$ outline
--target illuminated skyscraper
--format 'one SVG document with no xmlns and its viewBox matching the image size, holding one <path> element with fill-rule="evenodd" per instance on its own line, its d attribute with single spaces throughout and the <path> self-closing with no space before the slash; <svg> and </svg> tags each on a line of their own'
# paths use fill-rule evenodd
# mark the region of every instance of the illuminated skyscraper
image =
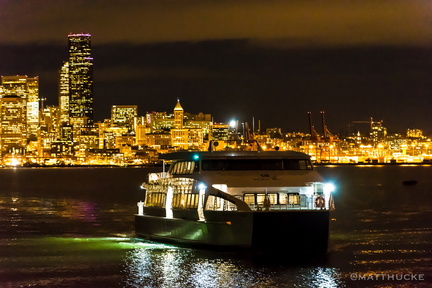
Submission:
<svg viewBox="0 0 432 288">
<path fill-rule="evenodd" d="M 0 98 L 0 143 L 2 155 L 7 154 L 22 154 L 25 148 L 27 139 L 26 110 L 26 101 L 24 98 L 17 95 L 8 95 Z"/>
<path fill-rule="evenodd" d="M 183 126 L 184 122 L 184 110 L 181 105 L 179 99 L 177 99 L 177 103 L 175 107 L 174 108 L 174 123 L 173 127 L 170 131 L 171 135 L 171 145 L 175 147 L 179 147 L 181 149 L 188 149 L 189 147 L 189 129 L 185 129 Z"/>
<path fill-rule="evenodd" d="M 37 133 L 39 122 L 39 81 L 38 77 L 31 78 L 25 75 L 18 75 L 16 76 L 2 76 L 1 80 L 3 87 L 3 95 L 8 96 L 17 96 L 22 99 L 25 106 L 25 111 L 26 113 L 25 120 L 28 135 L 32 134 L 36 135 Z"/>
<path fill-rule="evenodd" d="M 181 105 L 179 99 L 177 99 L 177 103 L 174 109 L 174 129 L 181 129 L 183 128 L 184 114 L 184 110 Z"/>
<path fill-rule="evenodd" d="M 60 71 L 59 92 L 59 98 L 58 100 L 60 112 L 60 123 L 64 125 L 69 123 L 69 68 L 69 63 L 65 62 L 62 67 Z"/>
<path fill-rule="evenodd" d="M 69 44 L 69 57 L 68 61 L 69 87 L 69 108 L 70 124 L 81 126 L 79 125 L 93 124 L 93 59 L 91 56 L 91 34 L 68 34 Z"/>
</svg>

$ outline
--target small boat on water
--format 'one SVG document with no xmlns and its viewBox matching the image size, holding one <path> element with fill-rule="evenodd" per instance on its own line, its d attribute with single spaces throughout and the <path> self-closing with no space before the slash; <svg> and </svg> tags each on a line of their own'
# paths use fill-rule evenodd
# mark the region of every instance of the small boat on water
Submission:
<svg viewBox="0 0 432 288">
<path fill-rule="evenodd" d="M 332 193 L 333 185 L 324 183 L 323 179 L 313 167 L 309 155 L 291 151 L 216 151 L 214 152 L 178 152 L 160 155 L 162 160 L 170 162 L 169 171 L 148 174 L 147 179 L 141 186 L 145 191 L 145 200 L 138 203 L 138 213 L 134 216 L 137 237 L 162 242 L 171 242 L 209 248 L 244 248 L 256 251 L 268 251 L 292 254 L 326 253 L 328 248 L 330 211 L 334 208 Z"/>
<path fill-rule="evenodd" d="M 419 182 L 415 180 L 405 180 L 401 182 L 403 183 L 401 184 L 408 186 L 412 186 L 417 184 Z"/>
</svg>

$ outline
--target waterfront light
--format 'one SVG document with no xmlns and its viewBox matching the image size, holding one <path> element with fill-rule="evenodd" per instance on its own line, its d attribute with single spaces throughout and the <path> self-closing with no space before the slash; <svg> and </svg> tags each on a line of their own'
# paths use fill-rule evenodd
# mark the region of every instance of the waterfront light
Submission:
<svg viewBox="0 0 432 288">
<path fill-rule="evenodd" d="M 18 159 L 12 158 L 10 163 L 12 164 L 10 165 L 15 167 L 20 165 L 20 161 Z"/>
</svg>

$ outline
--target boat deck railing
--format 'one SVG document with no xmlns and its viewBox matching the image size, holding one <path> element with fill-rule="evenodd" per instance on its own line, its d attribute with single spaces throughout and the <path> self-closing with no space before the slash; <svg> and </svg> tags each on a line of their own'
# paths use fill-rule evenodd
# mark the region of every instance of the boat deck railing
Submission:
<svg viewBox="0 0 432 288">
<path fill-rule="evenodd" d="M 311 197 L 301 197 L 302 201 L 297 204 L 288 204 L 290 203 L 282 204 L 248 203 L 246 202 L 252 211 L 276 211 L 299 210 L 330 210 L 334 209 L 334 206 L 332 196 L 326 199 L 320 195 L 315 195 Z M 214 198 L 211 195 L 207 203 L 206 210 L 219 211 L 236 211 L 236 206 L 228 201 L 223 199 Z M 239 199 L 245 201 L 245 199 L 241 196 L 235 196 Z"/>
<path fill-rule="evenodd" d="M 252 211 L 277 211 L 296 210 L 309 210 L 313 209 L 318 210 L 327 210 L 330 208 L 326 207 L 306 206 L 291 205 L 281 204 L 274 204 L 267 207 L 263 205 L 258 205 L 250 204 L 249 207 L 250 207 Z"/>
</svg>

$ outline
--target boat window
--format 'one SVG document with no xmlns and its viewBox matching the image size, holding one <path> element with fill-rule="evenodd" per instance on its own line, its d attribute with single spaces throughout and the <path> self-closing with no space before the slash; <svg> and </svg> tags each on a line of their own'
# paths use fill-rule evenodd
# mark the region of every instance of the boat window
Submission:
<svg viewBox="0 0 432 288">
<path fill-rule="evenodd" d="M 288 205 L 297 206 L 301 205 L 300 204 L 300 197 L 299 193 L 288 193 L 287 195 Z"/>
<path fill-rule="evenodd" d="M 288 195 L 286 194 L 280 194 L 279 200 L 279 204 L 283 204 L 284 205 L 288 204 Z"/>
<path fill-rule="evenodd" d="M 243 201 L 250 205 L 255 205 L 255 194 L 244 194 L 243 199 Z"/>
<path fill-rule="evenodd" d="M 313 170 L 312 165 L 309 160 L 305 159 L 284 159 L 284 170 Z"/>
<path fill-rule="evenodd" d="M 197 208 L 198 204 L 199 194 L 195 193 L 174 193 L 173 198 L 172 207 L 175 208 L 184 208 L 182 209 L 189 208 Z"/>
<path fill-rule="evenodd" d="M 166 193 L 160 192 L 148 192 L 146 196 L 146 204 L 144 205 L 151 207 L 163 207 L 165 203 Z"/>
<path fill-rule="evenodd" d="M 278 202 L 278 194 L 274 193 L 269 193 L 265 194 L 257 194 L 257 204 L 262 205 L 264 205 L 264 201 L 267 196 L 268 200 L 269 198 L 270 204 L 277 204 Z"/>
<path fill-rule="evenodd" d="M 270 202 L 270 204 L 278 204 L 278 194 L 276 193 L 246 193 L 244 194 L 243 195 L 243 201 L 250 205 L 263 205 L 264 203 L 265 197 L 267 196 Z"/>
<path fill-rule="evenodd" d="M 194 171 L 196 166 L 194 161 L 180 161 L 173 164 L 170 172 L 172 173 L 170 174 L 177 175 L 192 174 Z"/>
<path fill-rule="evenodd" d="M 213 171 L 236 170 L 312 170 L 312 165 L 308 159 L 259 159 L 261 160 L 253 159 L 209 159 L 205 160 L 202 160 L 202 171 Z"/>
<path fill-rule="evenodd" d="M 233 211 L 237 210 L 237 206 L 229 201 L 216 196 L 210 195 L 208 198 L 205 210 L 220 211 Z"/>
</svg>

